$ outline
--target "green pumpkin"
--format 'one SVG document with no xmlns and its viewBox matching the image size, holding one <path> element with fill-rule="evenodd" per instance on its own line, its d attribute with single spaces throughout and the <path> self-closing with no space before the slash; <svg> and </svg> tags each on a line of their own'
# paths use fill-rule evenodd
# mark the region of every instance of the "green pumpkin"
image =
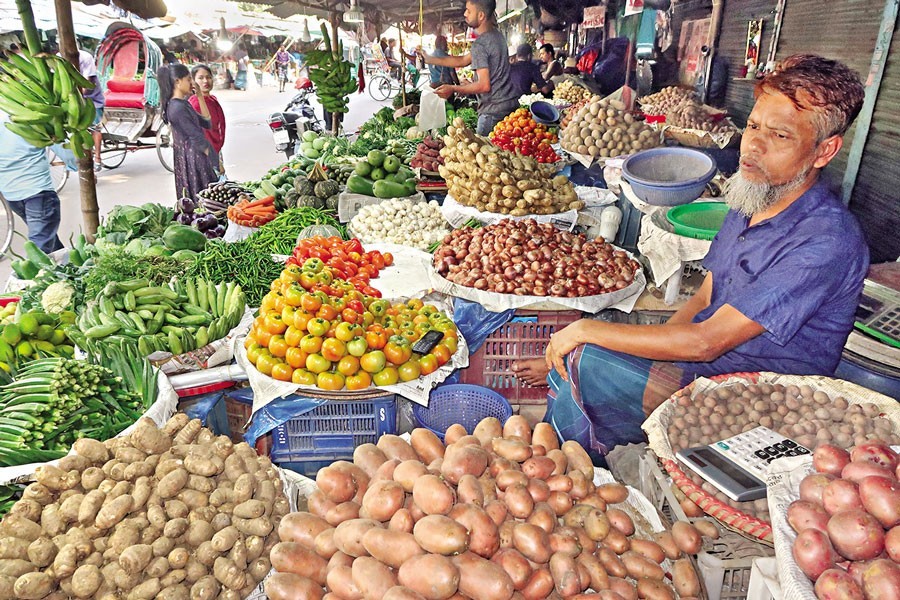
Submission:
<svg viewBox="0 0 900 600">
<path fill-rule="evenodd" d="M 336 236 L 340 237 L 341 233 L 338 229 L 330 225 L 317 223 L 313 225 L 309 226 L 302 230 L 298 236 L 298 240 L 319 236 L 327 237 Z"/>
<path fill-rule="evenodd" d="M 315 184 L 314 192 L 317 197 L 324 199 L 326 199 L 333 195 L 338 193 L 340 188 L 339 184 L 335 181 L 327 180 Z"/>
<path fill-rule="evenodd" d="M 285 194 L 284 201 L 286 208 L 292 208 L 297 205 L 297 201 L 300 196 L 299 192 L 295 189 L 292 189 Z"/>
<path fill-rule="evenodd" d="M 317 197 L 313 195 L 302 195 L 297 198 L 296 205 L 298 207 L 303 207 L 320 208 L 322 204 L 322 200 Z"/>
<path fill-rule="evenodd" d="M 309 181 L 309 179 L 304 176 L 297 176 L 294 181 L 294 189 L 301 195 L 314 195 L 314 183 Z"/>
<path fill-rule="evenodd" d="M 335 194 L 328 197 L 325 202 L 325 209 L 333 211 L 337 211 L 338 207 L 339 199 L 339 194 Z"/>
</svg>

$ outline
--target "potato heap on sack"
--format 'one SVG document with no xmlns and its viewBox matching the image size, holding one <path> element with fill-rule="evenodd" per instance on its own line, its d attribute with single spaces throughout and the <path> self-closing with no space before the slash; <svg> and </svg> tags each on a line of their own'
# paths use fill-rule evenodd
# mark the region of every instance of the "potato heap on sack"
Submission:
<svg viewBox="0 0 900 600">
<path fill-rule="evenodd" d="M 806 385 L 788 385 L 763 383 L 753 384 L 737 383 L 733 385 L 721 386 L 707 393 L 696 393 L 692 399 L 688 390 L 677 391 L 674 412 L 668 418 L 668 439 L 673 452 L 686 448 L 709 444 L 750 430 L 760 425 L 767 427 L 812 450 L 820 444 L 831 443 L 845 449 L 874 440 L 883 440 L 890 444 L 900 444 L 900 432 L 895 431 L 892 422 L 881 415 L 881 410 L 873 403 L 851 404 L 843 397 L 832 397 L 825 392 Z M 766 498 L 750 502 L 736 502 L 726 496 L 687 467 L 684 472 L 690 475 L 694 483 L 718 500 L 764 521 L 770 520 Z"/>
<path fill-rule="evenodd" d="M 570 80 L 565 80 L 554 88 L 553 97 L 556 99 L 561 99 L 573 104 L 585 99 L 589 98 L 593 95 L 588 89 L 574 83 Z"/>
<path fill-rule="evenodd" d="M 160 430 L 150 419 L 141 419 L 132 435 L 101 442 L 82 438 L 74 443 L 74 453 L 60 460 L 58 466 L 44 465 L 36 471 L 36 482 L 26 486 L 22 497 L 0 523 L 0 598 L 28 600 L 69 598 L 107 600 L 240 600 L 246 597 L 270 571 L 269 551 L 277 542 L 277 524 L 290 509 L 278 475 L 268 458 L 261 458 L 245 443 L 234 445 L 227 436 L 215 436 L 200 423 L 179 412 Z"/>
<path fill-rule="evenodd" d="M 672 126 L 705 131 L 719 134 L 738 130 L 729 120 L 723 118 L 714 121 L 712 116 L 704 106 L 692 100 L 688 100 L 670 109 L 666 114 L 666 124 Z"/>
<path fill-rule="evenodd" d="M 532 157 L 520 156 L 496 147 L 467 128 L 461 118 L 455 118 L 444 139 L 445 146 L 440 152 L 446 164 L 440 166 L 439 173 L 445 179 L 450 194 L 462 205 L 474 207 L 480 211 L 521 216 L 532 214 L 554 214 L 571 210 L 580 210 L 585 204 L 577 198 L 574 187 L 566 176 L 561 175 L 553 176 L 554 167 L 542 165 Z"/>
<path fill-rule="evenodd" d="M 672 109 L 686 101 L 693 101 L 695 96 L 692 89 L 673 86 L 669 86 L 653 94 L 640 98 L 638 101 L 644 113 L 651 115 L 665 115 Z"/>
<path fill-rule="evenodd" d="M 566 150 L 595 158 L 609 158 L 659 146 L 659 134 L 642 121 L 636 119 L 631 113 L 625 112 L 625 105 L 617 100 L 602 99 L 595 95 L 587 104 L 577 111 L 560 136 L 561 146 Z"/>
<path fill-rule="evenodd" d="M 590 101 L 590 98 L 586 98 L 579 101 L 563 111 L 564 115 L 560 122 L 560 130 L 564 130 L 578 111 Z"/>
<path fill-rule="evenodd" d="M 376 445 L 364 444 L 355 449 L 353 462 L 338 461 L 317 473 L 317 489 L 308 497 L 308 512 L 291 513 L 279 523 L 280 542 L 270 554 L 276 572 L 264 584 L 269 600 L 288 600 L 334 598 L 374 600 L 534 600 L 546 598 L 666 599 L 699 597 L 701 585 L 685 554 L 698 552 L 702 542 L 700 530 L 682 521 L 671 530 L 645 538 L 638 534 L 626 500 L 629 489 L 617 483 L 594 486 L 592 461 L 580 445 L 569 440 L 560 446 L 551 425 L 540 423 L 532 430 L 523 417 L 513 415 L 503 426 L 494 418 L 483 419 L 470 435 L 457 423 L 445 432 L 446 447 L 429 429 L 414 429 L 409 443 L 396 435 L 383 435 Z M 580 596 L 591 588 L 601 595 Z"/>
<path fill-rule="evenodd" d="M 819 446 L 813 454 L 813 465 L 816 471 L 803 479 L 799 489 L 800 498 L 789 506 L 787 514 L 788 522 L 798 535 L 793 545 L 792 554 L 798 566 L 815 585 L 816 596 L 821 600 L 836 598 L 875 600 L 891 600 L 900 597 L 900 456 L 883 442 L 874 441 L 855 446 L 851 452 L 830 444 Z"/>
</svg>

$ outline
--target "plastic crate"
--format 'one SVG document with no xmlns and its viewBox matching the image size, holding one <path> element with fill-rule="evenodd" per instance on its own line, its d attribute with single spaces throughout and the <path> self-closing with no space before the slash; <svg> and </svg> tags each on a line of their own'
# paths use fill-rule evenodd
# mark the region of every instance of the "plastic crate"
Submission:
<svg viewBox="0 0 900 600">
<path fill-rule="evenodd" d="M 431 392 L 428 407 L 413 404 L 413 413 L 419 425 L 433 432 L 443 441 L 446 430 L 452 425 L 458 423 L 464 426 L 467 431 L 472 431 L 483 418 L 495 417 L 503 424 L 512 414 L 512 408 L 503 396 L 487 388 L 470 384 L 452 384 L 440 386 Z"/>
<path fill-rule="evenodd" d="M 534 404 L 546 404 L 547 387 L 530 388 L 519 383 L 511 369 L 512 363 L 517 360 L 544 357 L 551 334 L 582 317 L 581 311 L 523 311 L 519 310 L 513 320 L 501 326 L 490 335 L 478 351 L 470 356 L 468 367 L 461 372 L 460 382 L 486 387 L 502 395 L 513 405 Z"/>
<path fill-rule="evenodd" d="M 704 539 L 704 547 L 697 555 L 697 563 L 709 600 L 744 600 L 748 598 L 749 585 L 753 560 L 759 557 L 774 556 L 774 549 L 761 543 L 755 542 L 735 532 L 725 529 L 719 525 L 720 537 L 716 540 Z M 695 521 L 700 519 L 688 518 L 682 510 L 670 479 L 661 468 L 654 454 L 648 450 L 642 456 L 639 464 L 640 490 L 670 523 L 677 520 L 686 521 Z"/>
<path fill-rule="evenodd" d="M 332 400 L 275 428 L 272 433 L 271 460 L 278 465 L 306 475 L 314 475 L 319 469 L 337 460 L 352 460 L 354 448 L 365 443 L 375 443 L 382 434 L 397 434 L 397 404 L 394 394 L 367 400 Z"/>
<path fill-rule="evenodd" d="M 236 394 L 232 395 L 226 393 L 225 398 L 225 412 L 229 429 L 229 436 L 234 443 L 239 443 L 244 441 L 244 434 L 252 413 L 252 395 L 248 398 L 244 396 Z"/>
</svg>

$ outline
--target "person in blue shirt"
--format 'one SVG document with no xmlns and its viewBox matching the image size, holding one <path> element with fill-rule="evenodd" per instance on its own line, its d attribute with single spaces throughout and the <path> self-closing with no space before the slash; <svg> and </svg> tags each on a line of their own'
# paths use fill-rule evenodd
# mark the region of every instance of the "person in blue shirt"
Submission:
<svg viewBox="0 0 900 600">
<path fill-rule="evenodd" d="M 532 384 L 549 383 L 547 419 L 565 439 L 576 439 L 594 452 L 597 461 L 615 446 L 644 440 L 641 423 L 670 394 L 697 376 L 762 371 L 801 375 L 833 375 L 852 325 L 870 260 L 860 225 L 838 197 L 820 178 L 821 170 L 840 152 L 847 129 L 860 111 L 865 91 L 856 74 L 841 63 L 810 54 L 789 57 L 756 85 L 754 105 L 741 141 L 740 169 L 725 185 L 724 196 L 730 210 L 703 263 L 709 272 L 698 292 L 664 325 L 632 325 L 580 320 L 552 335 L 543 361 L 513 365 L 518 378 Z"/>
<path fill-rule="evenodd" d="M 8 202 L 11 209 L 28 225 L 28 238 L 44 251 L 48 253 L 61 249 L 63 246 L 58 236 L 58 230 L 61 218 L 60 201 L 53 184 L 46 149 L 35 147 L 8 129 L 5 125 L 10 119 L 7 113 L 0 109 L 0 193 Z"/>
<path fill-rule="evenodd" d="M 454 68 L 446 66 L 431 65 L 429 71 L 431 87 L 436 88 L 443 84 L 454 85 L 459 83 L 458 77 Z M 435 39 L 435 49 L 431 56 L 441 58 L 450 57 L 447 37 L 439 34 Z"/>
<path fill-rule="evenodd" d="M 516 62 L 512 63 L 509 76 L 513 86 L 520 95 L 531 94 L 533 85 L 540 93 L 549 94 L 552 90 L 552 86 L 542 77 L 540 68 L 532 60 L 533 54 L 532 47 L 527 44 L 522 44 L 517 47 L 516 56 Z"/>
</svg>

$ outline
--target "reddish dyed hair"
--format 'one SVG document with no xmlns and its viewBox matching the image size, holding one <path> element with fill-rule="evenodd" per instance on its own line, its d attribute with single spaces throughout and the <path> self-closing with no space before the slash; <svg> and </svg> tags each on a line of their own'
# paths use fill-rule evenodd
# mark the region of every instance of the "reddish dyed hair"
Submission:
<svg viewBox="0 0 900 600">
<path fill-rule="evenodd" d="M 762 79 L 755 87 L 754 97 L 758 98 L 762 93 L 779 93 L 787 96 L 798 110 L 812 112 L 818 143 L 832 136 L 845 134 L 850 125 L 859 113 L 863 102 L 865 91 L 856 72 L 840 62 L 811 54 L 797 54 L 789 57 L 779 63 L 774 71 Z"/>
</svg>

